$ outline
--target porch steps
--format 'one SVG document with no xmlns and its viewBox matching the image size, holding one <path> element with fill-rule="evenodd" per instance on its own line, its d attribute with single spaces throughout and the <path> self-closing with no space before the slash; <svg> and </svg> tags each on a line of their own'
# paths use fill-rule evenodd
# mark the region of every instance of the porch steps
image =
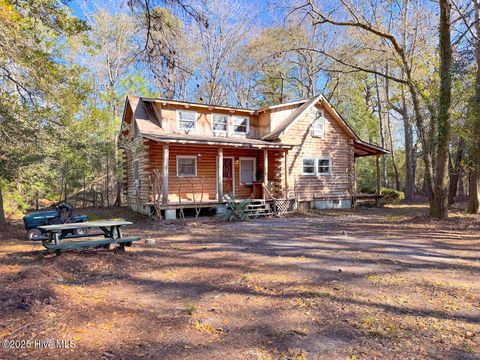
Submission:
<svg viewBox="0 0 480 360">
<path fill-rule="evenodd" d="M 274 214 L 271 210 L 270 205 L 265 202 L 265 200 L 259 199 L 255 199 L 251 201 L 251 203 L 247 206 L 246 213 L 251 217 L 269 216 L 270 217 L 274 215 Z"/>
</svg>

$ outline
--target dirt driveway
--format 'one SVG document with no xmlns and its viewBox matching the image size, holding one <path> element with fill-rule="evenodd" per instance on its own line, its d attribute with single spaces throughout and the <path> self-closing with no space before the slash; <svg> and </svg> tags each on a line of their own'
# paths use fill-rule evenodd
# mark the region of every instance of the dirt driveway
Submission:
<svg viewBox="0 0 480 360">
<path fill-rule="evenodd" d="M 262 219 L 241 223 L 223 223 L 207 220 L 186 223 L 156 223 L 129 213 L 123 215 L 135 220 L 135 224 L 126 233 L 156 240 L 155 245 L 136 244 L 125 253 L 101 250 L 65 253 L 59 257 L 43 255 L 40 246 L 21 241 L 24 233 L 20 226 L 11 226 L 9 231 L 1 234 L 0 261 L 0 340 L 73 340 L 75 347 L 68 349 L 0 349 L 0 359 L 32 356 L 36 359 L 78 358 L 133 359 L 392 359 L 480 359 L 480 218 L 457 215 L 447 222 L 431 222 L 421 215 L 426 208 L 410 206 L 406 208 L 336 211 L 273 219 Z M 124 209 L 112 213 L 102 213 L 104 217 L 117 216 Z"/>
</svg>

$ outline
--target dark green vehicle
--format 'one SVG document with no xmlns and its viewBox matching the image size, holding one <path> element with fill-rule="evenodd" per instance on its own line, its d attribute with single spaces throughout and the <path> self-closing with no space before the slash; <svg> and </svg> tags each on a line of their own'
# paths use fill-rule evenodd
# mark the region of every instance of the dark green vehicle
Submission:
<svg viewBox="0 0 480 360">
<path fill-rule="evenodd" d="M 73 206 L 63 203 L 57 206 L 52 210 L 30 213 L 24 216 L 23 220 L 27 234 L 26 238 L 30 241 L 39 241 L 44 240 L 41 230 L 37 227 L 44 225 L 84 222 L 88 220 L 87 215 L 75 215 Z M 85 235 L 88 231 L 87 227 L 81 229 L 73 230 L 70 234 L 77 235 Z M 69 235 L 66 233 L 62 235 Z"/>
</svg>

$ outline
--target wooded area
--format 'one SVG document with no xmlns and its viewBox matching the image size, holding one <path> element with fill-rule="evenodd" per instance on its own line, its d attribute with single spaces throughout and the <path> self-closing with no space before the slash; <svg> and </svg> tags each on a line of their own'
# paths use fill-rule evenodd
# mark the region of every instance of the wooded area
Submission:
<svg viewBox="0 0 480 360">
<path fill-rule="evenodd" d="M 125 95 L 133 92 L 138 95 L 242 107 L 267 106 L 323 93 L 361 138 L 390 150 L 381 163 L 382 185 L 405 192 L 406 201 L 429 199 L 431 217 L 447 218 L 449 206 L 459 199 L 468 200 L 468 213 L 479 213 L 480 191 L 480 7 L 478 0 L 440 0 L 436 2 L 422 0 L 378 1 L 281 1 L 256 4 L 238 1 L 216 0 L 205 2 L 191 1 L 132 0 L 122 7 L 116 2 L 39 0 L 25 1 L 0 0 L 0 225 L 6 224 L 6 219 L 31 208 L 62 200 L 75 202 L 79 206 L 110 206 L 123 204 L 122 145 L 118 139 Z M 375 191 L 375 159 L 365 159 L 357 163 L 358 190 L 366 192 Z"/>
</svg>

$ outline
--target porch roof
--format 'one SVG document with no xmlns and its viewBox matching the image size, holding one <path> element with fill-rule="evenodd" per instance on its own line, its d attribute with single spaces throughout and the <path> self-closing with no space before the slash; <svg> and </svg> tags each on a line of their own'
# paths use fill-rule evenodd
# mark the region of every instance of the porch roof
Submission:
<svg viewBox="0 0 480 360">
<path fill-rule="evenodd" d="M 141 135 L 145 138 L 155 141 L 169 143 L 191 144 L 212 145 L 216 145 L 236 147 L 249 148 L 265 149 L 269 148 L 274 149 L 290 149 L 294 146 L 291 145 L 275 142 L 264 141 L 256 139 L 229 137 L 220 137 L 210 136 L 192 135 L 172 134 L 168 133 L 162 134 L 144 134 Z"/>
<path fill-rule="evenodd" d="M 389 151 L 383 148 L 363 141 L 356 139 L 354 141 L 354 153 L 355 157 L 371 156 L 388 154 L 390 152 Z"/>
</svg>

